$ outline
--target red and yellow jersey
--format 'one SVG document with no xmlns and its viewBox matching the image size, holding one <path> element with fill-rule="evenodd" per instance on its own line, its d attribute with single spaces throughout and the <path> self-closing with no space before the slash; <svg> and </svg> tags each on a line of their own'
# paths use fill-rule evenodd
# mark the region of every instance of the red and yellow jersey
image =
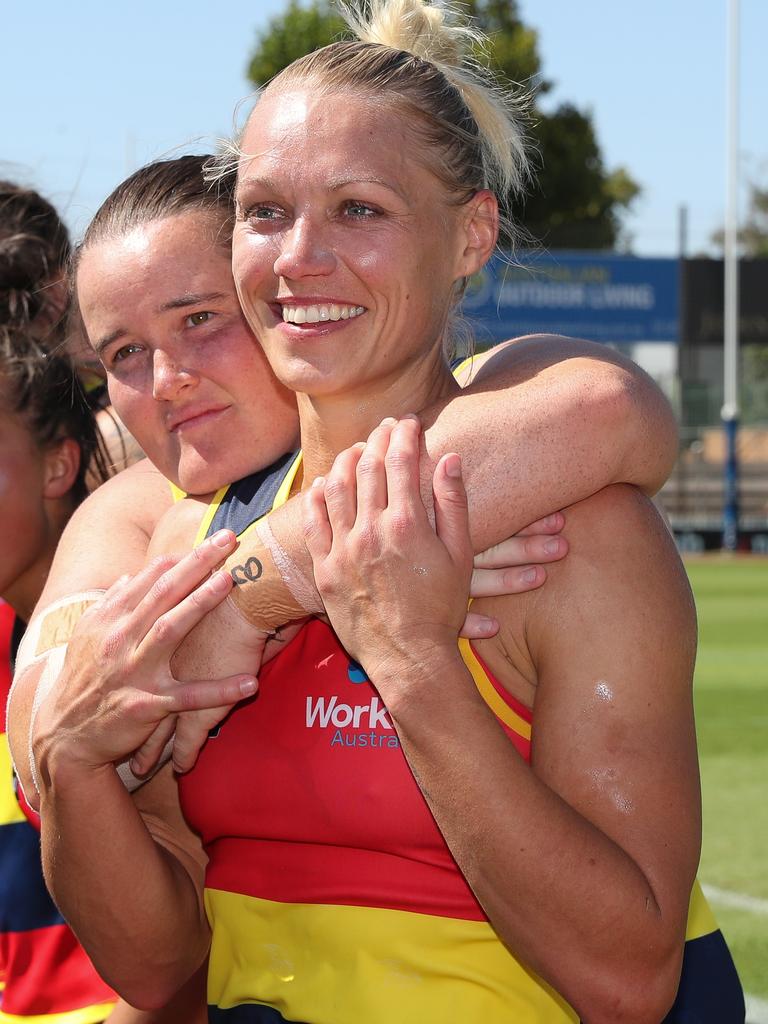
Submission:
<svg viewBox="0 0 768 1024">
<path fill-rule="evenodd" d="M 577 1018 L 561 999 L 517 961 L 498 939 L 452 856 L 413 777 L 383 703 L 359 666 L 348 658 L 329 626 L 313 619 L 279 657 L 261 669 L 259 696 L 238 707 L 208 742 L 195 769 L 180 781 L 186 818 L 201 834 L 210 859 L 206 880 L 206 904 L 213 930 L 208 997 L 217 1021 L 238 1006 L 236 1021 L 262 1020 L 259 1002 L 281 1014 L 270 1018 L 326 1024 L 439 1020 L 566 1022 Z M 461 650 L 484 696 L 520 755 L 529 758 L 531 714 L 497 685 L 466 643 Z"/>
<path fill-rule="evenodd" d="M 360 666 L 350 660 L 329 627 L 314 619 L 260 675 L 260 694 L 238 706 L 211 736 L 193 771 L 181 779 L 182 804 L 190 823 L 200 831 L 210 859 L 206 879 L 206 906 L 213 933 L 208 990 L 209 1020 L 222 1024 L 276 1024 L 287 1020 L 312 1024 L 405 1024 L 439 1020 L 548 1024 L 578 1020 L 572 1009 L 501 944 L 451 855 L 407 763 L 385 707 Z M 692 892 L 681 982 L 676 1001 L 664 1024 L 740 1022 L 744 1019 L 743 995 L 729 951 L 697 882 Z M 216 494 L 197 540 L 226 525 L 241 536 L 258 518 L 285 501 L 300 464 L 299 455 Z M 532 715 L 497 682 L 466 640 L 459 647 L 480 694 L 523 759 L 530 759 Z"/>
<path fill-rule="evenodd" d="M 16 796 L 13 773 L 5 731 L 5 707 L 10 684 L 11 639 L 15 618 L 9 606 L 0 602 L 0 827 L 0 963 L 5 975 L 5 986 L 0 997 L 0 1024 L 95 1024 L 106 1019 L 117 998 L 101 979 L 56 908 L 46 889 L 42 872 L 39 835 L 24 815 Z"/>
</svg>

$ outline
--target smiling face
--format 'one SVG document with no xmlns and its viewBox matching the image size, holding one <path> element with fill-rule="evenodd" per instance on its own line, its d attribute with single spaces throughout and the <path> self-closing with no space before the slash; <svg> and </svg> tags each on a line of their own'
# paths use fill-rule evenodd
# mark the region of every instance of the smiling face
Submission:
<svg viewBox="0 0 768 1024">
<path fill-rule="evenodd" d="M 191 493 L 207 493 L 267 465 L 295 443 L 297 422 L 294 397 L 278 384 L 242 315 L 233 284 L 229 250 L 221 243 L 221 220 L 210 212 L 191 212 L 147 223 L 124 235 L 95 242 L 82 253 L 77 276 L 78 301 L 88 337 L 106 368 L 111 400 L 123 421 L 160 472 Z"/>
<path fill-rule="evenodd" d="M 316 396 L 380 392 L 393 396 L 406 390 L 417 396 L 437 374 L 446 373 L 441 346 L 456 281 L 468 271 L 465 256 L 465 209 L 450 204 L 437 178 L 411 155 L 416 144 L 401 113 L 366 96 L 291 86 L 290 91 L 268 90 L 255 109 L 243 137 L 237 196 L 237 219 L 233 239 L 233 270 L 241 304 L 278 377 L 292 389 Z"/>
</svg>

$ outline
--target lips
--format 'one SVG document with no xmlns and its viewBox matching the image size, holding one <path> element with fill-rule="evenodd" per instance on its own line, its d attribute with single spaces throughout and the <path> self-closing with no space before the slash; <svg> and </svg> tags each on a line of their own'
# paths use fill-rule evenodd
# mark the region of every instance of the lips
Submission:
<svg viewBox="0 0 768 1024">
<path fill-rule="evenodd" d="M 214 405 L 216 406 L 193 407 L 178 411 L 168 422 L 168 432 L 175 432 L 182 431 L 202 425 L 227 409 L 228 405 Z"/>
</svg>

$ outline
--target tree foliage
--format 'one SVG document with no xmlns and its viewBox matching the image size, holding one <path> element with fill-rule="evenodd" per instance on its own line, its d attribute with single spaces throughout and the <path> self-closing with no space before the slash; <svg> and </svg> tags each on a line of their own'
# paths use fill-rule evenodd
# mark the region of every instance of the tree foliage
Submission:
<svg viewBox="0 0 768 1024">
<path fill-rule="evenodd" d="M 768 187 L 763 187 L 753 182 L 749 185 L 749 199 L 747 215 L 743 224 L 739 230 L 739 242 L 744 256 L 751 257 L 768 257 Z M 712 237 L 712 241 L 718 246 L 722 248 L 724 243 L 724 232 L 721 228 Z"/>
<path fill-rule="evenodd" d="M 549 248 L 614 248 L 621 240 L 621 215 L 641 190 L 623 167 L 610 171 L 605 168 L 591 115 L 565 102 L 550 112 L 541 111 L 538 101 L 552 86 L 542 75 L 537 31 L 522 23 L 515 0 L 465 0 L 463 5 L 489 39 L 485 54 L 481 55 L 502 79 L 523 84 L 534 91 L 535 98 L 529 135 L 535 149 L 536 179 L 524 201 L 513 205 L 514 216 L 534 238 Z M 256 85 L 263 85 L 296 58 L 344 36 L 345 24 L 333 9 L 332 0 L 290 0 L 283 14 L 274 18 L 258 36 L 247 74 Z"/>
</svg>

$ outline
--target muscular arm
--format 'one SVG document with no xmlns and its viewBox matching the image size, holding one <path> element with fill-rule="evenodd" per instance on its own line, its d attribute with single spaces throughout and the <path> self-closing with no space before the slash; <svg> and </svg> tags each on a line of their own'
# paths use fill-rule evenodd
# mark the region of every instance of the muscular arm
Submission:
<svg viewBox="0 0 768 1024">
<path fill-rule="evenodd" d="M 365 506 L 358 487 L 358 516 L 351 526 L 339 499 L 326 490 L 329 517 L 317 517 L 309 536 L 317 577 L 332 622 L 347 650 L 363 665 L 387 706 L 412 769 L 453 854 L 502 940 L 550 983 L 592 1024 L 622 1020 L 655 1024 L 665 1015 L 676 993 L 689 895 L 698 856 L 700 818 L 691 690 L 696 622 L 689 589 L 673 544 L 647 499 L 630 488 L 611 488 L 567 510 L 570 559 L 553 569 L 548 587 L 503 608 L 498 600 L 490 606 L 503 623 L 494 664 L 497 677 L 518 696 L 534 686 L 532 766 L 528 766 L 503 734 L 457 653 L 454 630 L 462 609 L 461 573 L 446 573 L 444 558 L 407 502 L 390 504 L 380 515 Z M 427 572 L 415 580 L 411 566 L 417 557 Z M 354 492 L 354 474 L 346 473 L 347 489 Z"/>
<path fill-rule="evenodd" d="M 419 413 L 425 428 L 422 446 L 421 491 L 428 508 L 431 503 L 431 479 L 438 458 L 448 450 L 461 453 L 470 505 L 470 523 L 475 552 L 487 548 L 549 512 L 586 497 L 613 482 L 632 483 L 651 494 L 659 488 L 671 469 L 676 451 L 676 430 L 671 410 L 656 386 L 639 368 L 601 345 L 553 336 L 534 336 L 510 342 L 476 360 L 476 378 L 458 395 Z M 322 608 L 299 603 L 284 586 L 280 570 L 256 533 L 250 532 L 228 564 L 235 569 L 254 557 L 263 570 L 258 581 L 236 587 L 232 600 L 252 623 L 268 629 Z M 304 547 L 298 503 L 291 501 L 270 516 L 271 531 L 301 576 L 311 581 L 311 562 Z M 176 511 L 166 518 L 153 542 L 154 551 L 182 551 L 192 541 L 189 531 L 175 523 Z M 225 625 L 235 627 L 236 617 L 225 607 L 216 613 Z"/>
<path fill-rule="evenodd" d="M 208 949 L 209 933 L 202 902 L 202 881 L 205 859 L 199 840 L 185 825 L 178 803 L 178 787 L 169 765 L 131 798 L 110 765 L 97 772 L 68 758 L 52 757 L 46 761 L 42 791 L 42 850 L 46 880 L 58 904 L 103 977 L 131 1004 L 146 1010 L 163 1008 L 201 963 Z M 98 808 L 98 829 L 84 829 L 83 823 L 91 820 Z"/>
</svg>

